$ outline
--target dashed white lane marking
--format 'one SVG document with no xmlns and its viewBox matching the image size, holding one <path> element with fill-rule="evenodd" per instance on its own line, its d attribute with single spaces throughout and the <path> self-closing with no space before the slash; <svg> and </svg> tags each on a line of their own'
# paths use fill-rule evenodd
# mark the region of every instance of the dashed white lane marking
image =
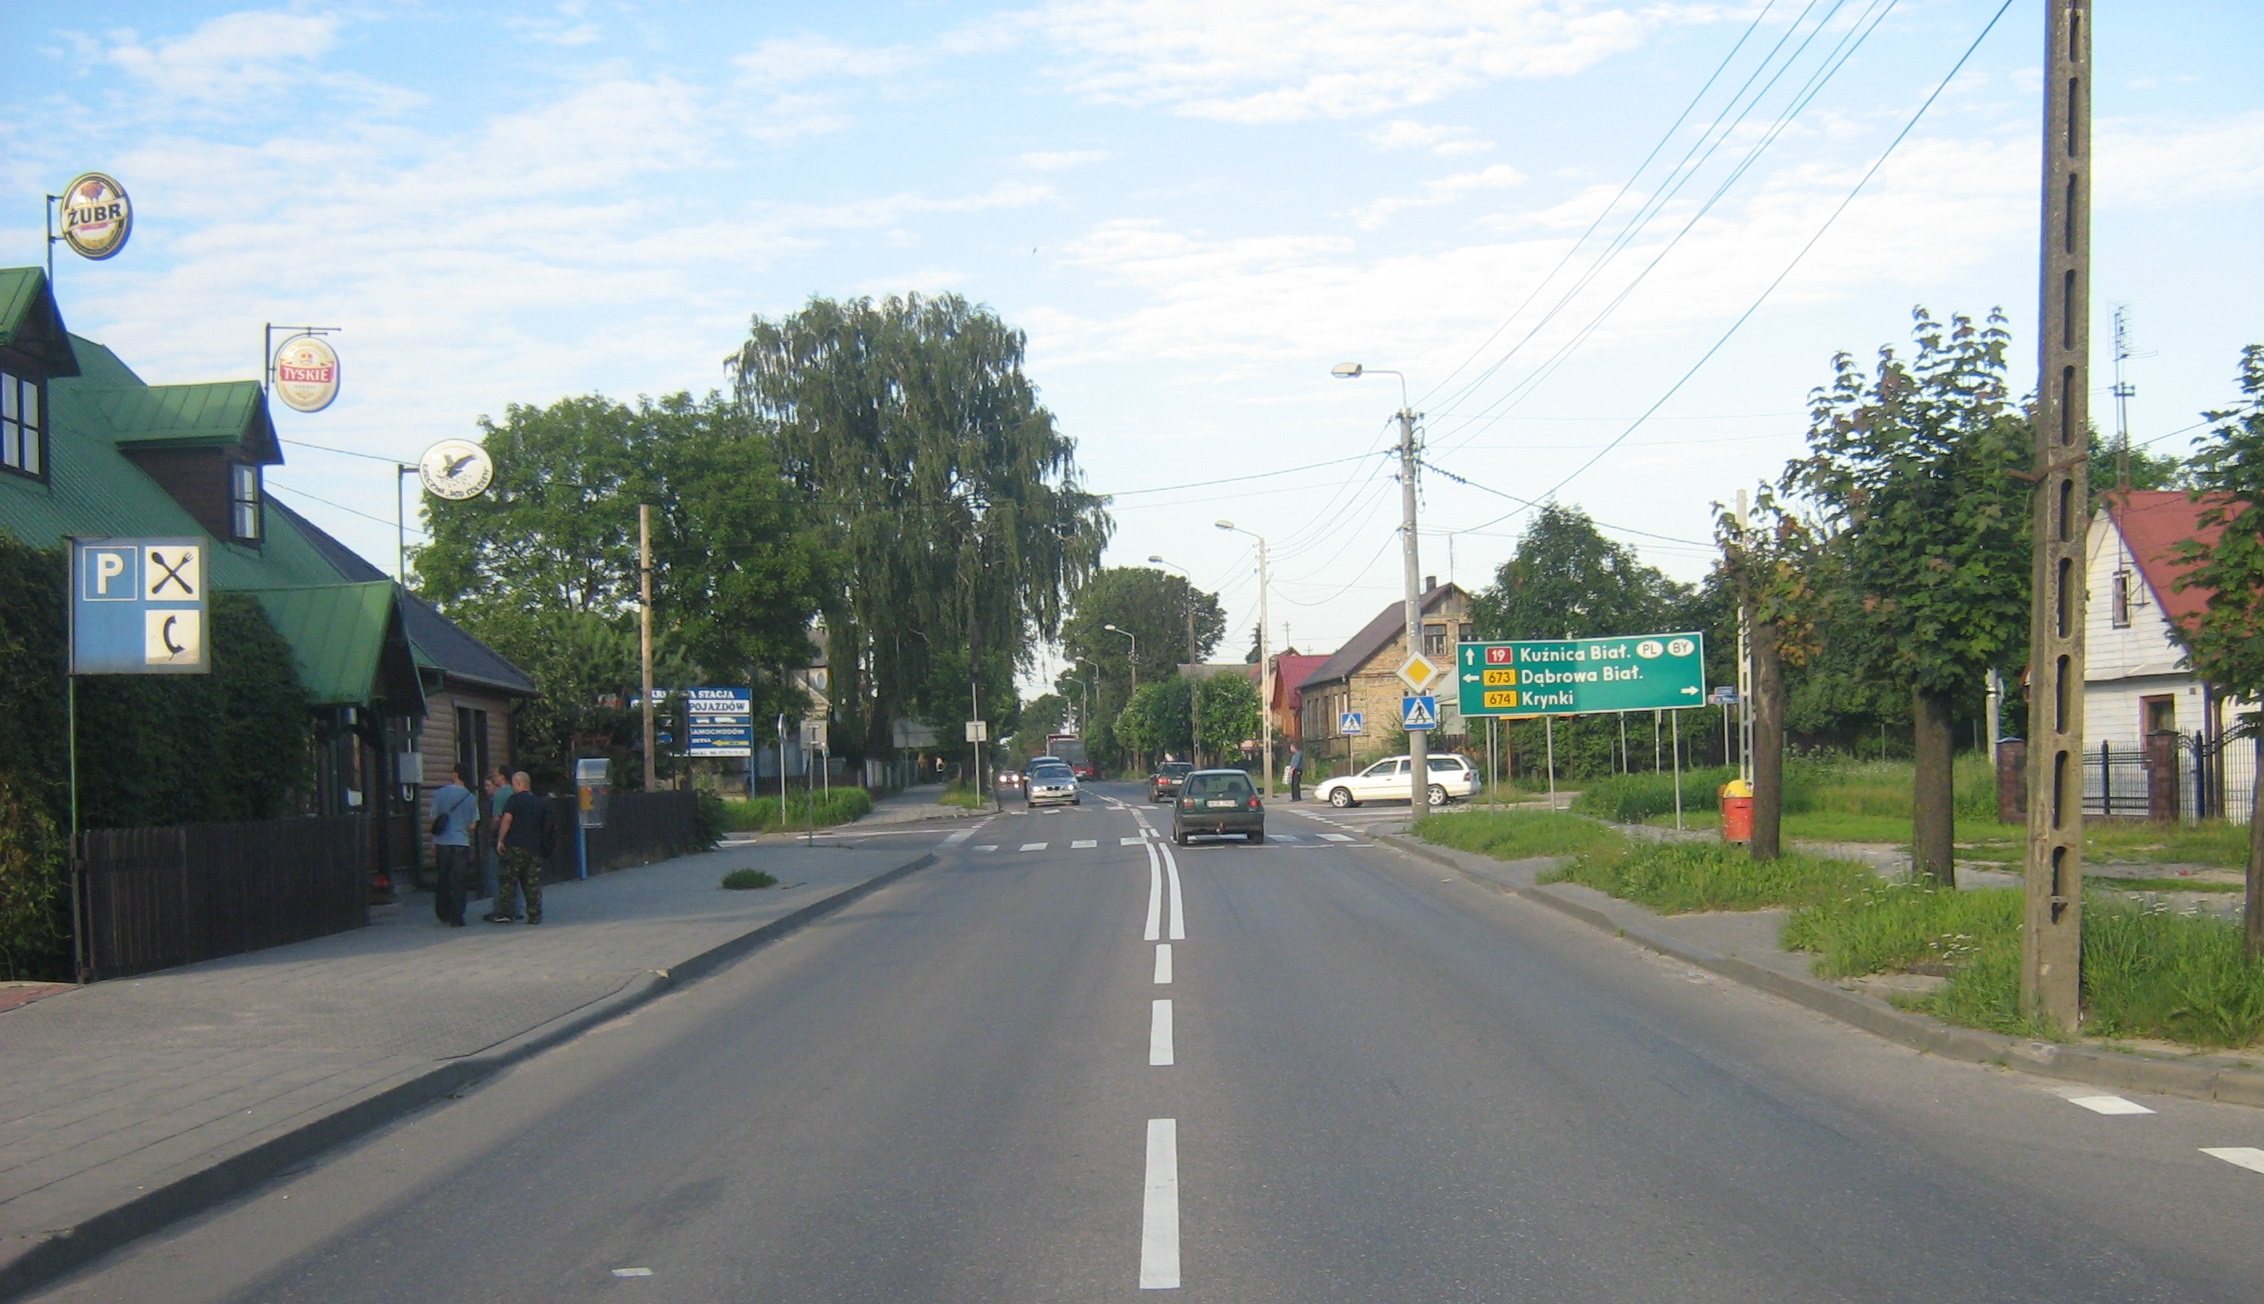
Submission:
<svg viewBox="0 0 2264 1304">
<path fill-rule="evenodd" d="M 1159 999 L 1152 1002 L 1150 1049 L 1150 1066 L 1170 1066 L 1174 1064 L 1173 1045 L 1173 1014 L 1172 1001 L 1168 999 Z"/>
<path fill-rule="evenodd" d="M 1269 835 L 1272 840 L 1280 842 L 1293 843 L 1302 840 L 1296 835 L 1281 833 L 1274 833 Z"/>
<path fill-rule="evenodd" d="M 971 827 L 953 833 L 944 840 L 944 845 L 956 845 L 964 842 L 971 837 L 975 829 Z"/>
<path fill-rule="evenodd" d="M 985 844 L 972 847 L 971 849 L 978 852 L 995 852 L 1000 849 L 998 844 Z"/>
<path fill-rule="evenodd" d="M 2264 1150 L 2252 1147 L 2203 1147 L 2200 1152 L 2236 1166 L 2264 1174 Z"/>
<path fill-rule="evenodd" d="M 1022 852 L 1042 851 L 1048 849 L 1049 843 L 1045 842 L 1034 842 L 1022 844 L 1019 849 Z"/>
<path fill-rule="evenodd" d="M 1145 842 L 1145 838 L 1136 836 L 1120 837 L 1119 846 L 1126 846 L 1141 845 Z"/>
<path fill-rule="evenodd" d="M 611 1269 L 611 1275 L 617 1278 L 643 1278 L 650 1277 L 654 1274 L 649 1267 L 625 1267 Z"/>
<path fill-rule="evenodd" d="M 1176 1120 L 1172 1119 L 1148 1119 L 1139 1288 L 1144 1289 L 1177 1289 L 1180 1285 L 1178 1172 L 1176 1158 Z"/>
<path fill-rule="evenodd" d="M 1090 839 L 1082 839 L 1078 840 L 1073 840 L 1070 844 L 1071 849 L 1089 849 L 1097 847 L 1097 841 Z"/>
<path fill-rule="evenodd" d="M 1173 965 L 1172 946 L 1168 943 L 1162 943 L 1157 946 L 1153 982 L 1158 985 L 1170 985 L 1173 981 Z"/>
<path fill-rule="evenodd" d="M 1176 861 L 1169 846 L 1160 843 L 1150 844 L 1161 853 L 1168 879 L 1170 899 L 1169 916 L 1169 940 L 1176 941 L 1185 939 L 1182 885 Z"/>
<path fill-rule="evenodd" d="M 2112 1095 L 2067 1096 L 2070 1103 L 2102 1115 L 2153 1115 L 2156 1111 L 2132 1101 Z"/>
<path fill-rule="evenodd" d="M 1144 940 L 1153 942 L 1159 940 L 1161 920 L 1163 881 L 1161 866 L 1154 844 L 1150 843 L 1146 845 L 1151 874 L 1150 890 L 1144 928 Z"/>
<path fill-rule="evenodd" d="M 1356 840 L 1352 837 L 1344 834 L 1334 833 L 1325 833 L 1318 835 L 1322 840 L 1337 843 L 1348 843 Z"/>
</svg>

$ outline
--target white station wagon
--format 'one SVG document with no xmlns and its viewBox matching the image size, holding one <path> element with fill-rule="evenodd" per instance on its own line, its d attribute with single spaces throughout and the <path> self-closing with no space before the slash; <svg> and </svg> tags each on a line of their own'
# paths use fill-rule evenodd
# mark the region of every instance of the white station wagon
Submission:
<svg viewBox="0 0 2264 1304">
<path fill-rule="evenodd" d="M 1317 786 L 1314 796 L 1340 809 L 1373 800 L 1408 801 L 1410 793 L 1410 757 L 1404 755 L 1381 760 L 1353 775 L 1330 779 Z M 1432 755 L 1427 758 L 1430 773 L 1429 798 L 1431 805 L 1442 805 L 1452 799 L 1472 797 L 1478 791 L 1479 779 L 1472 762 L 1458 754 Z"/>
</svg>

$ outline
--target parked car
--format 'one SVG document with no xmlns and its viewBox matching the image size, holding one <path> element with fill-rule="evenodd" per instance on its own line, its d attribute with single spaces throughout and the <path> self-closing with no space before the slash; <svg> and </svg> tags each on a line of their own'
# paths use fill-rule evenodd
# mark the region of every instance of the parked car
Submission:
<svg viewBox="0 0 2264 1304">
<path fill-rule="evenodd" d="M 1007 788 L 1019 789 L 1023 781 L 1023 774 L 1011 768 L 999 770 L 994 777 L 995 786 L 1002 789 Z"/>
<path fill-rule="evenodd" d="M 1263 802 L 1246 772 L 1236 769 L 1193 771 L 1186 776 L 1173 806 L 1173 841 L 1186 846 L 1194 835 L 1244 836 L 1252 845 L 1265 842 Z"/>
<path fill-rule="evenodd" d="M 1196 769 L 1190 762 L 1163 762 L 1149 780 L 1151 803 L 1160 803 L 1168 797 L 1177 797 L 1185 778 Z"/>
<path fill-rule="evenodd" d="M 1373 800 L 1408 800 L 1410 789 L 1410 757 L 1404 755 L 1379 761 L 1355 774 L 1327 780 L 1315 788 L 1315 797 L 1341 809 Z M 1467 758 L 1454 754 L 1428 756 L 1430 805 L 1443 805 L 1451 799 L 1472 797 L 1478 791 L 1479 781 L 1475 768 Z"/>
<path fill-rule="evenodd" d="M 1034 766 L 1028 771 L 1025 783 L 1025 802 L 1030 807 L 1045 805 L 1081 805 L 1081 789 L 1078 779 L 1068 766 L 1056 763 L 1048 766 Z"/>
</svg>

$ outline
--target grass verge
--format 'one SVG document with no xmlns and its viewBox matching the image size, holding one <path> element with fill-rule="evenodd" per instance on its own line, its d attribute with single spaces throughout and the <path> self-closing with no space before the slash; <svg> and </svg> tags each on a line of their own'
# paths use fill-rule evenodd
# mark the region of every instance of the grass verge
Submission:
<svg viewBox="0 0 2264 1304">
<path fill-rule="evenodd" d="M 1412 825 L 1413 835 L 1434 844 L 1505 860 L 1544 856 L 1562 856 L 1615 850 L 1626 846 L 1626 837 L 1595 821 L 1575 815 L 1541 811 L 1488 812 L 1466 809 L 1451 813 L 1425 815 Z"/>
<path fill-rule="evenodd" d="M 1861 864 L 1795 853 L 1770 862 L 1755 862 L 1741 848 L 1711 841 L 1623 842 L 1619 849 L 1590 852 L 1542 878 L 1545 882 L 1574 881 L 1665 914 L 1807 906 L 1857 891 L 1871 876 Z"/>
<path fill-rule="evenodd" d="M 940 804 L 978 810 L 987 808 L 990 803 L 989 795 L 979 789 L 963 784 L 951 784 L 938 799 Z"/>
<path fill-rule="evenodd" d="M 776 885 L 778 881 L 776 877 L 764 871 L 752 869 L 740 869 L 725 873 L 719 885 L 726 890 L 748 890 L 768 888 Z"/>
<path fill-rule="evenodd" d="M 782 818 L 780 801 L 775 795 L 751 799 L 724 798 L 721 803 L 725 827 L 731 830 L 764 832 L 797 830 L 812 827 L 830 827 L 851 822 L 871 812 L 873 805 L 870 794 L 862 788 L 837 788 L 814 793 L 790 793 Z"/>
</svg>

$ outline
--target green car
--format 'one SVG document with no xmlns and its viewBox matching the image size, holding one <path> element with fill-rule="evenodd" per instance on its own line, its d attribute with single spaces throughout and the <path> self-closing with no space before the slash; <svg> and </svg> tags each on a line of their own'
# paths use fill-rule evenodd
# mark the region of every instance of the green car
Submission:
<svg viewBox="0 0 2264 1304">
<path fill-rule="evenodd" d="M 1185 846 L 1196 835 L 1243 836 L 1252 844 L 1264 843 L 1264 813 L 1261 799 L 1247 773 L 1238 769 L 1198 770 L 1187 776 L 1173 805 L 1173 842 Z"/>
</svg>

